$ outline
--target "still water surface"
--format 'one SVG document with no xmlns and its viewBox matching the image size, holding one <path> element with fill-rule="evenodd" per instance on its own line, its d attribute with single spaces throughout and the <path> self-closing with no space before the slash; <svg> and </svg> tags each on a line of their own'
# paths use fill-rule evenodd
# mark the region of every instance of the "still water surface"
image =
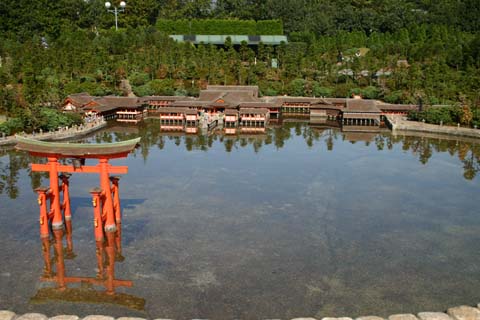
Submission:
<svg viewBox="0 0 480 320">
<path fill-rule="evenodd" d="M 10 309 L 19 313 L 35 311 L 53 315 L 62 313 L 84 315 L 89 313 L 182 319 L 200 318 L 219 319 L 247 319 L 338 316 L 386 315 L 399 312 L 440 311 L 458 304 L 477 304 L 480 300 L 480 212 L 479 207 L 480 179 L 476 174 L 480 167 L 480 145 L 469 141 L 391 135 L 387 132 L 376 134 L 348 134 L 332 129 L 314 128 L 302 123 L 290 123 L 261 135 L 227 137 L 219 134 L 186 136 L 159 133 L 159 122 L 150 121 L 137 127 L 112 127 L 87 139 L 93 143 L 128 139 L 141 134 L 141 147 L 126 160 L 114 160 L 112 164 L 129 166 L 129 173 L 119 181 L 123 210 L 123 241 L 125 261 L 116 264 L 116 278 L 132 280 L 135 287 L 117 289 L 132 299 L 145 299 L 144 310 L 127 308 L 128 303 L 108 304 L 41 299 L 31 299 L 49 285 L 39 281 L 43 266 L 38 230 L 38 206 L 33 188 L 48 184 L 48 178 L 29 172 L 28 164 L 31 160 L 26 154 L 3 150 L 0 156 L 0 309 Z M 75 259 L 66 261 L 67 275 L 95 276 L 96 263 L 89 189 L 98 185 L 97 175 L 72 175 L 70 191 L 73 208 L 73 234 Z"/>
</svg>

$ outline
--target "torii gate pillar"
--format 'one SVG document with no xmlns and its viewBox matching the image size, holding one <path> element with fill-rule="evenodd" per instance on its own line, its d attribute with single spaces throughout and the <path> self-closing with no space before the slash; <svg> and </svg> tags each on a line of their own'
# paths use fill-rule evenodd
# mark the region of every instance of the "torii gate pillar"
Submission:
<svg viewBox="0 0 480 320">
<path fill-rule="evenodd" d="M 48 164 L 31 164 L 32 172 L 49 172 L 50 188 L 42 187 L 36 189 L 40 208 L 40 236 L 42 241 L 45 263 L 45 276 L 50 278 L 53 274 L 50 259 L 49 240 L 51 233 L 55 239 L 56 265 L 57 272 L 55 280 L 60 290 L 65 290 L 66 283 L 85 281 L 104 284 L 107 294 L 114 294 L 116 286 L 132 286 L 131 281 L 116 280 L 114 276 L 114 262 L 116 257 L 123 258 L 121 254 L 121 217 L 120 200 L 118 186 L 118 177 L 110 177 L 110 174 L 125 174 L 129 171 L 127 166 L 111 166 L 108 161 L 115 158 L 125 158 L 135 147 L 141 138 L 121 142 L 102 144 L 78 144 L 46 142 L 17 137 L 18 144 L 15 149 L 27 151 L 34 156 L 47 157 Z M 99 272 L 96 279 L 81 277 L 65 277 L 65 270 L 62 238 L 65 230 L 67 235 L 67 258 L 73 258 L 72 229 L 69 190 L 69 181 L 70 173 L 99 173 L 100 187 L 91 190 L 94 215 L 94 232 L 97 250 L 97 260 Z M 98 164 L 94 166 L 88 166 L 84 165 L 86 158 L 99 160 Z M 58 163 L 61 158 L 72 159 L 72 165 L 65 165 Z M 105 251 L 108 259 L 106 274 L 104 268 L 104 255 Z M 63 192 L 63 203 L 59 202 Z M 46 207 L 49 200 L 50 206 Z"/>
</svg>

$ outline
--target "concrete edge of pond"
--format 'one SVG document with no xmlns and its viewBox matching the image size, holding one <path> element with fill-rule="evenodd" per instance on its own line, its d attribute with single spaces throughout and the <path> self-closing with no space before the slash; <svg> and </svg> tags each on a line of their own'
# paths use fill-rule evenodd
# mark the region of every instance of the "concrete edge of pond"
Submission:
<svg viewBox="0 0 480 320">
<path fill-rule="evenodd" d="M 416 315 L 412 314 L 395 314 L 391 315 L 386 318 L 375 316 L 363 316 L 355 318 L 347 317 L 325 317 L 321 318 L 303 317 L 292 318 L 291 320 L 480 320 L 480 304 L 474 307 L 465 305 L 450 308 L 445 312 L 421 312 Z M 15 312 L 7 310 L 0 310 L 0 320 L 146 320 L 146 318 L 130 317 L 121 317 L 115 318 L 110 316 L 100 315 L 90 315 L 83 318 L 75 315 L 58 315 L 50 317 L 40 313 L 34 313 L 16 314 Z M 154 320 L 171 320 L 164 318 L 151 318 Z M 281 320 L 279 319 L 267 319 L 270 320 Z"/>
<path fill-rule="evenodd" d="M 404 116 L 398 115 L 387 115 L 386 119 L 392 132 L 414 132 L 429 133 L 438 134 L 446 136 L 450 136 L 465 137 L 471 138 L 480 139 L 480 129 L 465 128 L 458 126 L 452 126 L 429 124 L 421 122 L 415 121 L 410 121 L 406 120 Z"/>
<path fill-rule="evenodd" d="M 404 116 L 398 115 L 386 115 L 387 124 L 393 133 L 400 133 L 404 132 L 408 133 L 435 134 L 437 138 L 442 137 L 461 137 L 465 138 L 480 139 L 480 129 L 476 129 L 428 124 L 415 121 L 409 121 L 404 119 Z M 23 136 L 41 140 L 49 140 L 53 141 L 60 140 L 64 140 L 81 137 L 107 126 L 107 121 L 99 120 L 94 122 L 71 128 L 61 128 L 57 131 L 49 132 L 41 132 Z M 5 137 L 0 137 L 0 146 L 10 146 L 16 144 L 15 136 L 9 136 Z"/>
<path fill-rule="evenodd" d="M 57 131 L 43 132 L 35 132 L 31 134 L 22 134 L 23 137 L 39 140 L 44 140 L 55 141 L 72 139 L 81 137 L 91 133 L 107 126 L 107 122 L 102 119 L 100 119 L 79 126 L 59 128 Z M 9 136 L 5 137 L 0 137 L 0 146 L 5 146 L 14 145 L 17 143 L 17 139 L 13 136 Z"/>
</svg>

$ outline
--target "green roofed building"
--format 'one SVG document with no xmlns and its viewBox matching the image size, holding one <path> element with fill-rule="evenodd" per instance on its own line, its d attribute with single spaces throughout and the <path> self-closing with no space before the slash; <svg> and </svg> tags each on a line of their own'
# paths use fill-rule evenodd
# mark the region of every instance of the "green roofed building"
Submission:
<svg viewBox="0 0 480 320">
<path fill-rule="evenodd" d="M 283 41 L 283 43 L 287 43 L 287 37 L 283 35 L 169 35 L 174 40 L 180 42 L 189 42 L 194 44 L 198 44 L 202 43 L 206 44 L 223 45 L 229 36 L 233 45 L 239 45 L 245 42 L 249 45 L 257 45 L 260 43 L 267 45 L 280 45 Z"/>
</svg>

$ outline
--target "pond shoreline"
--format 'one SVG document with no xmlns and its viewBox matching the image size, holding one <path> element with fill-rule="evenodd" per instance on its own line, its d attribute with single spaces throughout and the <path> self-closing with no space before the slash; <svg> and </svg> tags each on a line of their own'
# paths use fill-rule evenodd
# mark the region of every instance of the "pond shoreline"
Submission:
<svg viewBox="0 0 480 320">
<path fill-rule="evenodd" d="M 397 132 L 413 132 L 430 133 L 444 135 L 464 137 L 480 139 L 480 130 L 478 129 L 467 128 L 451 126 L 438 125 L 406 120 L 404 116 L 398 115 L 387 115 L 386 118 L 389 126 L 394 134 Z"/>
<path fill-rule="evenodd" d="M 470 138 L 476 140 L 480 139 L 480 129 L 476 129 L 450 126 L 436 125 L 406 120 L 404 116 L 400 115 L 388 115 L 385 117 L 388 128 L 392 131 L 392 134 L 416 133 L 425 134 L 426 137 L 432 137 L 432 134 L 439 138 L 450 136 L 451 137 L 457 137 Z M 55 141 L 71 139 L 83 136 L 94 132 L 107 126 L 107 121 L 100 119 L 93 122 L 78 126 L 62 128 L 56 131 L 28 134 L 21 134 L 25 137 L 41 140 Z M 0 146 L 14 146 L 17 142 L 15 136 L 9 136 L 2 138 L 0 136 Z"/>
<path fill-rule="evenodd" d="M 290 320 L 476 320 L 480 319 L 480 303 L 475 307 L 473 307 L 464 305 L 450 308 L 445 312 L 421 312 L 416 315 L 412 314 L 394 314 L 384 318 L 376 316 L 363 316 L 355 318 L 347 317 L 325 317 L 321 318 L 305 317 L 297 317 Z M 35 313 L 17 314 L 14 312 L 7 310 L 0 310 L 0 320 L 145 320 L 149 319 L 160 320 L 168 320 L 164 318 L 150 318 L 128 317 L 118 317 L 118 318 L 102 315 L 89 315 L 83 318 L 75 315 L 60 315 L 49 317 L 40 313 Z"/>
<path fill-rule="evenodd" d="M 91 133 L 107 126 L 107 122 L 103 119 L 99 119 L 79 126 L 74 126 L 70 128 L 67 127 L 58 129 L 57 131 L 35 133 L 29 134 L 21 134 L 21 136 L 33 139 L 40 140 L 56 141 L 70 139 L 80 137 Z M 4 138 L 0 138 L 0 146 L 7 146 L 14 145 L 18 142 L 15 136 L 9 136 Z"/>
<path fill-rule="evenodd" d="M 183 164 L 179 160 L 170 173 L 164 171 L 161 178 L 149 175 L 141 177 L 142 184 L 149 187 L 137 191 L 138 176 L 128 175 L 121 180 L 127 194 L 125 207 L 130 208 L 126 215 L 131 219 L 124 224 L 132 227 L 125 235 L 127 240 L 124 248 L 133 255 L 122 267 L 122 275 L 131 275 L 137 286 L 134 292 L 154 303 L 148 303 L 145 313 L 132 313 L 128 310 L 110 310 L 111 305 L 74 305 L 65 307 L 36 306 L 27 300 L 19 297 L 30 297 L 32 289 L 30 283 L 36 283 L 35 288 L 43 288 L 43 284 L 39 284 L 37 272 L 33 272 L 27 264 L 25 272 L 14 274 L 15 266 L 22 264 L 27 256 L 38 257 L 37 248 L 15 260 L 16 255 L 17 237 L 8 236 L 10 231 L 15 232 L 15 228 L 6 226 L 4 247 L 13 248 L 5 251 L 4 259 L 13 262 L 5 264 L 4 288 L 13 288 L 18 281 L 15 277 L 22 276 L 21 281 L 27 284 L 13 293 L 11 289 L 5 291 L 6 300 L 2 299 L 4 308 L 17 312 L 19 317 L 26 312 L 40 312 L 50 317 L 60 314 L 73 314 L 82 317 L 92 314 L 104 314 L 117 318 L 123 316 L 146 318 L 161 317 L 174 317 L 174 319 L 188 319 L 203 315 L 207 319 L 222 319 L 226 314 L 230 318 L 235 318 L 236 313 L 241 320 L 242 314 L 247 319 L 265 319 L 273 314 L 285 319 L 286 313 L 292 318 L 296 316 L 305 316 L 314 317 L 319 320 L 328 315 L 340 316 L 345 315 L 356 316 L 370 314 L 379 315 L 384 318 L 364 318 L 358 320 L 401 320 L 388 317 L 390 313 L 414 311 L 415 316 L 419 311 L 430 310 L 445 311 L 448 306 L 479 303 L 475 289 L 479 285 L 473 286 L 472 290 L 464 289 L 466 294 L 453 299 L 448 292 L 452 290 L 450 285 L 442 286 L 446 289 L 443 294 L 440 287 L 440 299 L 421 296 L 423 288 L 428 288 L 439 279 L 459 283 L 465 288 L 466 286 L 460 278 L 467 278 L 467 282 L 473 282 L 476 271 L 468 268 L 475 264 L 467 261 L 462 265 L 430 277 L 426 276 L 430 274 L 437 263 L 448 261 L 449 253 L 440 247 L 426 259 L 418 259 L 423 266 L 419 267 L 414 266 L 410 267 L 410 253 L 414 257 L 419 253 L 423 256 L 428 255 L 431 250 L 431 245 L 414 247 L 413 252 L 408 249 L 412 246 L 407 242 L 402 245 L 395 245 L 405 239 L 415 239 L 411 242 L 422 242 L 424 232 L 439 224 L 443 216 L 450 217 L 449 209 L 457 203 L 470 203 L 464 200 L 475 199 L 475 192 L 468 193 L 458 201 L 448 201 L 445 210 L 432 211 L 433 215 L 422 213 L 422 222 L 415 218 L 413 222 L 420 224 L 419 230 L 412 228 L 412 223 L 408 221 L 397 226 L 400 236 L 390 238 L 387 228 L 374 222 L 376 229 L 371 238 L 347 237 L 346 235 L 356 233 L 362 226 L 352 230 L 351 224 L 356 228 L 357 217 L 348 218 L 361 210 L 353 203 L 341 207 L 343 213 L 338 214 L 322 204 L 330 202 L 336 190 L 344 190 L 350 192 L 361 186 L 375 193 L 369 205 L 374 205 L 370 214 L 362 214 L 362 218 L 369 221 L 376 221 L 385 215 L 384 205 L 375 205 L 376 199 L 384 199 L 383 194 L 388 196 L 388 206 L 392 208 L 394 221 L 410 208 L 415 207 L 418 213 L 424 210 L 420 201 L 412 200 L 413 205 L 404 207 L 396 205 L 404 200 L 403 195 L 397 202 L 396 191 L 392 197 L 389 189 L 385 192 L 381 192 L 382 188 L 371 188 L 362 178 L 357 184 L 349 178 L 342 183 L 326 190 L 322 185 L 338 179 L 339 163 L 347 164 L 344 177 L 356 177 L 348 172 L 360 172 L 360 178 L 369 177 L 377 171 L 384 172 L 386 167 L 397 165 L 399 161 L 411 160 L 406 167 L 400 166 L 398 171 L 392 171 L 396 175 L 401 171 L 408 182 L 396 184 L 398 190 L 405 190 L 404 186 L 410 187 L 408 194 L 400 194 L 407 196 L 419 194 L 424 196 L 419 190 L 428 190 L 423 183 L 418 187 L 407 178 L 429 170 L 424 170 L 424 164 L 418 164 L 419 158 L 424 150 L 431 150 L 434 154 L 445 153 L 445 157 L 441 157 L 441 161 L 435 161 L 430 181 L 456 180 L 458 173 L 438 177 L 439 168 L 451 169 L 453 164 L 460 172 L 464 164 L 456 159 L 458 148 L 455 143 L 430 144 L 426 139 L 420 138 L 403 140 L 392 138 L 390 132 L 383 135 L 368 134 L 366 139 L 357 141 L 350 153 L 344 153 L 345 148 L 353 144 L 342 134 L 337 135 L 331 130 L 317 131 L 308 127 L 306 123 L 300 125 L 290 124 L 285 126 L 287 130 L 269 130 L 266 137 L 257 136 L 251 140 L 245 139 L 245 146 L 241 146 L 242 138 L 228 138 L 221 141 L 212 136 L 212 145 L 208 147 L 209 142 L 201 136 L 185 136 L 178 140 L 166 138 L 162 139 L 161 132 L 157 122 L 152 121 L 146 131 L 127 131 L 124 136 L 113 129 L 109 135 L 104 133 L 109 131 L 100 130 L 98 136 L 91 137 L 91 142 L 108 142 L 112 137 L 122 139 L 139 134 L 150 137 L 146 146 L 152 149 L 148 163 L 152 164 L 151 168 L 157 168 L 156 157 L 161 156 L 166 163 L 179 159 L 184 155 L 190 156 Z M 210 186 L 211 192 L 201 191 L 209 197 L 218 195 L 220 191 L 231 189 L 225 179 L 211 180 L 213 174 L 239 172 L 230 176 L 233 181 L 240 181 L 240 189 L 249 185 L 260 185 L 266 190 L 272 190 L 279 181 L 275 179 L 270 183 L 263 182 L 258 184 L 257 180 L 245 180 L 245 184 L 240 178 L 250 172 L 251 165 L 256 165 L 263 181 L 276 172 L 281 165 L 296 162 L 296 165 L 286 168 L 284 181 L 295 181 L 292 186 L 279 191 L 290 191 L 299 186 L 309 185 L 298 192 L 308 196 L 294 197 L 279 201 L 267 193 L 257 200 L 252 196 L 257 190 L 243 194 L 234 202 L 232 206 L 249 201 L 253 201 L 252 210 L 248 207 L 244 210 L 235 211 L 226 214 L 224 208 L 232 208 L 231 198 L 239 197 L 238 190 L 234 190 L 229 194 L 225 194 L 225 202 L 217 202 L 212 205 L 205 198 L 182 205 L 180 210 L 176 210 L 177 199 L 172 196 L 170 181 L 184 175 L 174 187 L 188 195 L 199 190 L 192 182 L 194 177 L 199 186 Z M 177 246 L 189 250 L 187 261 L 181 260 L 186 265 L 194 265 L 199 256 L 193 255 L 200 250 L 223 252 L 230 262 L 224 267 L 211 259 L 200 260 L 202 266 L 208 265 L 210 269 L 193 267 L 184 271 L 165 266 L 164 261 L 177 261 L 178 253 L 169 251 Z M 6 201 L 8 211 L 17 212 L 27 212 L 22 219 L 28 223 L 35 223 L 30 212 L 38 210 L 30 191 L 33 183 L 19 182 L 19 193 L 25 194 L 25 201 L 17 201 L 13 197 L 11 208 Z M 347 255 L 352 246 L 359 247 L 365 243 L 374 245 L 379 233 L 393 245 L 379 245 L 368 247 L 368 251 L 381 252 L 372 256 L 373 261 L 367 256 L 363 259 L 364 254 L 361 249 L 354 256 Z M 330 285 L 346 274 L 353 273 L 352 279 L 356 280 L 356 274 L 370 273 L 361 283 L 349 285 L 345 290 L 340 286 Z M 234 218 L 238 216 L 247 217 L 248 238 L 242 235 L 237 238 L 231 227 Z M 465 228 L 468 233 L 464 240 L 455 245 L 456 252 L 461 252 L 464 247 L 468 250 L 466 255 L 472 256 L 474 249 L 467 245 L 473 242 L 475 226 L 471 229 Z M 81 219 L 77 225 L 81 239 L 90 239 L 92 221 Z M 474 206 L 465 206 L 455 215 L 462 221 L 472 221 L 468 217 L 476 220 Z M 157 230 L 160 225 L 166 226 L 164 230 L 170 230 L 181 235 L 164 247 L 166 235 L 158 236 Z M 75 275 L 83 275 L 76 270 L 92 270 L 93 262 L 91 258 L 75 260 Z M 321 172 L 311 179 L 310 174 L 297 177 L 299 171 L 293 170 L 294 166 L 315 169 L 311 172 L 330 169 L 332 176 Z M 161 211 L 161 218 L 155 218 L 148 229 L 142 221 L 138 226 L 138 213 L 146 213 L 139 218 Z M 384 261 L 401 267 L 386 271 L 382 281 L 378 281 L 378 275 L 382 270 L 376 269 L 376 265 L 381 265 Z M 268 297 L 266 303 L 254 308 L 248 302 L 257 292 Z M 157 258 L 143 258 L 142 248 L 158 248 L 162 255 Z M 84 197 L 78 201 L 79 217 L 85 212 L 90 212 L 90 201 Z M 190 237 L 191 230 L 198 230 L 203 240 L 199 245 L 192 242 L 185 243 L 185 238 Z M 76 190 L 87 190 L 92 184 L 90 180 L 74 179 Z M 28 168 L 28 158 L 22 158 L 16 154 L 6 160 L 21 164 L 24 168 Z M 265 226 L 275 226 L 275 231 L 264 237 L 266 228 L 259 225 L 258 215 L 265 217 Z M 243 151 L 233 151 L 232 155 L 223 150 L 229 139 Z M 443 224 L 449 237 L 454 232 L 460 234 L 458 224 Z M 228 239 L 233 232 L 232 245 L 222 248 L 217 247 L 218 240 Z M 79 253 L 88 255 L 91 245 L 81 240 Z M 257 249 L 257 243 L 264 243 L 264 239 L 280 244 L 277 249 L 273 246 L 264 245 L 262 250 Z M 210 287 L 214 294 L 205 299 L 200 309 L 197 305 L 199 297 L 203 297 Z M 464 188 L 458 188 L 464 180 L 460 178 L 453 186 L 443 190 L 449 190 L 454 187 L 458 195 L 462 194 Z M 259 157 L 252 148 L 255 142 L 261 142 L 263 148 L 259 155 L 264 158 L 258 161 Z M 174 216 L 188 222 L 177 226 L 167 222 Z M 224 219 L 222 224 L 214 229 L 210 229 L 211 220 Z M 332 150 L 343 151 L 338 155 L 327 151 L 329 136 L 332 140 Z M 141 165 L 147 161 L 146 156 L 143 163 L 139 158 L 126 164 L 133 166 L 135 162 L 141 168 L 146 167 Z M 263 278 L 267 280 L 266 284 L 262 283 L 257 290 L 251 283 Z M 325 224 L 329 219 L 335 219 L 327 228 L 316 227 L 315 222 Z M 335 248 L 338 239 L 346 239 L 348 246 Z M 279 260 L 284 258 L 294 261 L 277 268 Z M 379 298 L 392 300 L 390 305 L 384 304 L 378 308 Z M 278 163 L 270 170 L 273 158 L 284 158 L 284 162 Z M 332 276 L 328 265 L 342 265 Z M 271 305 L 275 297 L 285 297 L 278 302 L 277 311 Z M 373 186 L 384 185 L 393 181 L 389 179 L 385 182 L 374 181 Z M 360 171 L 365 163 L 373 163 L 369 170 Z M 442 243 L 443 237 L 432 238 L 431 243 Z M 294 290 L 300 287 L 301 291 L 298 297 L 292 298 Z M 243 290 L 242 283 L 235 284 L 240 279 L 246 279 L 247 285 Z M 308 148 L 306 142 L 309 137 L 313 138 L 312 147 Z M 310 250 L 303 251 L 305 241 L 309 241 Z M 197 152 L 204 146 L 212 153 Z M 309 195 L 315 195 L 316 201 L 308 202 Z M 409 286 L 420 283 L 413 293 Z M 187 170 L 194 162 L 201 170 L 194 168 Z M 240 252 L 233 259 L 228 252 Z M 225 302 L 217 299 L 218 295 L 226 296 Z M 21 176 L 28 180 L 23 171 L 13 176 Z M 409 270 L 396 279 L 396 275 L 403 270 Z M 307 270 L 302 268 L 306 262 L 312 267 Z M 394 292 L 395 294 L 384 298 L 385 292 Z M 328 257 L 328 250 L 333 250 L 334 257 Z M 148 190 L 163 190 L 160 192 L 144 193 Z M 243 244 L 246 240 L 251 241 L 246 249 Z M 202 139 L 203 144 L 196 144 L 195 139 Z M 301 276 L 311 269 L 312 275 Z M 384 153 L 378 158 L 372 156 L 380 152 Z M 246 255 L 251 262 L 243 264 Z M 217 158 L 216 162 L 206 165 L 213 158 Z M 470 184 L 464 187 L 471 189 L 478 193 Z M 258 273 L 249 272 L 256 269 L 263 269 Z M 404 300 L 402 294 L 409 295 L 408 300 Z M 424 320 L 420 318 L 410 318 L 404 320 Z M 15 208 L 25 205 L 28 210 Z M 284 250 L 290 243 L 294 248 Z M 229 291 L 232 286 L 241 290 Z M 167 181 L 164 183 L 153 183 L 158 180 Z M 197 207 L 200 202 L 200 207 L 194 211 L 190 208 Z M 278 146 L 274 144 L 275 138 L 279 141 Z M 188 143 L 195 146 L 188 150 Z M 239 152 L 243 152 L 240 157 L 234 156 Z M 156 200 L 157 195 L 162 195 L 162 199 Z M 26 232 L 25 239 L 32 239 Z M 285 158 L 288 154 L 293 154 L 292 158 Z M 385 224 L 390 224 L 392 220 L 387 219 Z M 217 170 L 219 163 L 222 167 L 221 171 Z M 451 278 L 446 279 L 450 273 L 454 273 Z M 241 159 L 236 164 L 233 158 Z M 166 300 L 165 307 L 159 304 Z M 309 157 L 301 150 L 307 150 Z M 333 232 L 336 238 L 329 238 Z M 284 306 L 291 309 L 284 312 Z M 301 211 L 305 202 L 306 210 Z M 213 216 L 209 208 L 214 208 Z M 169 309 L 169 304 L 177 305 Z M 324 219 L 327 209 L 329 215 Z M 212 238 L 210 230 L 215 231 Z M 361 161 L 355 161 L 361 155 Z M 339 161 L 339 155 L 345 161 Z M 404 288 L 400 282 L 406 282 Z M 302 288 L 305 282 L 306 292 Z M 372 290 L 378 290 L 372 296 Z M 366 198 L 374 193 L 367 193 Z M 437 201 L 442 208 L 442 201 Z M 165 283 L 169 286 L 164 291 Z M 165 297 L 172 297 L 169 302 Z M 383 252 L 392 253 L 385 256 Z M 329 297 L 324 301 L 323 295 Z M 328 309 L 322 306 L 329 304 Z M 291 233 L 290 224 L 294 228 Z M 269 309 L 265 313 L 264 306 Z M 302 161 L 307 158 L 314 160 Z M 344 186 L 352 185 L 351 189 Z M 272 141 L 268 144 L 263 144 L 267 141 Z M 461 216 L 460 211 L 466 212 Z M 416 233 L 421 234 L 417 239 Z M 459 257 L 454 253 L 453 258 Z M 368 153 L 361 150 L 368 149 Z M 339 301 L 335 308 L 335 301 Z M 444 320 L 453 319 L 443 317 Z M 157 148 L 160 144 L 163 149 Z M 185 236 L 181 233 L 186 230 Z M 138 234 L 147 234 L 144 237 Z M 378 138 L 373 141 L 371 137 Z M 282 150 L 282 155 L 277 151 Z M 307 307 L 303 306 L 304 300 Z M 243 305 L 245 310 L 240 310 Z M 310 234 L 316 235 L 310 238 Z M 426 205 L 431 206 L 429 201 Z M 250 210 L 254 213 L 249 215 Z M 162 269 L 157 268 L 160 264 Z M 165 281 L 168 276 L 169 282 Z M 172 198 L 171 202 L 166 200 Z M 297 251 L 292 255 L 293 250 Z M 419 272 L 409 272 L 414 270 Z"/>
</svg>

